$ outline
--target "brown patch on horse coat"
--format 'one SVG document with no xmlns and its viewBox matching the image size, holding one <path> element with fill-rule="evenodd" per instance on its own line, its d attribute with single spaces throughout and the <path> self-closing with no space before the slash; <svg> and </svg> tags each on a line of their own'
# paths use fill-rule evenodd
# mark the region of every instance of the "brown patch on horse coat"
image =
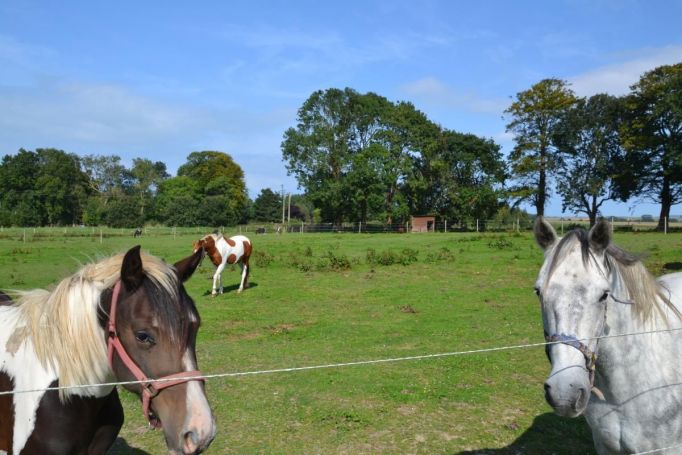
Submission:
<svg viewBox="0 0 682 455">
<path fill-rule="evenodd" d="M 211 261 L 217 268 L 222 262 L 222 257 L 220 253 L 216 247 L 214 239 L 210 235 L 200 241 Z"/>
<path fill-rule="evenodd" d="M 14 414 L 13 399 L 13 395 L 0 395 L 0 451 L 11 453 L 13 442 Z M 13 381 L 7 374 L 0 372 L 0 391 L 12 391 L 14 387 Z"/>
<path fill-rule="evenodd" d="M 237 256 L 234 254 L 230 254 L 227 259 L 227 263 L 232 264 L 234 264 L 236 262 Z"/>
<path fill-rule="evenodd" d="M 226 238 L 228 239 L 225 239 L 228 244 L 230 247 L 234 247 L 236 245 L 235 241 L 230 238 Z"/>
<path fill-rule="evenodd" d="M 251 243 L 247 241 L 243 241 L 245 263 L 248 264 L 248 259 L 250 256 L 252 251 L 252 247 Z"/>
</svg>

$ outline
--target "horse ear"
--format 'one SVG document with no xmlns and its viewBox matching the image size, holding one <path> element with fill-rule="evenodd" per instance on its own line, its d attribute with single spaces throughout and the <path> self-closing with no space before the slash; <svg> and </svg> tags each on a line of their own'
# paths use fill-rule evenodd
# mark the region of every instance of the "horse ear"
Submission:
<svg viewBox="0 0 682 455">
<path fill-rule="evenodd" d="M 538 216 L 535 221 L 534 226 L 534 233 L 536 241 L 540 247 L 544 250 L 546 250 L 550 247 L 556 242 L 558 237 L 554 229 L 549 222 L 546 221 L 542 216 Z"/>
<path fill-rule="evenodd" d="M 589 234 L 589 243 L 593 250 L 600 252 L 603 251 L 608 247 L 611 242 L 611 227 L 609 223 L 603 219 L 601 219 L 590 229 Z"/>
<path fill-rule="evenodd" d="M 145 277 L 140 252 L 141 245 L 137 245 L 129 250 L 124 256 L 121 269 L 121 279 L 127 291 L 131 292 L 140 287 Z"/>
<path fill-rule="evenodd" d="M 175 263 L 174 266 L 176 269 L 178 277 L 181 282 L 184 282 L 190 278 L 200 263 L 203 256 L 205 252 L 203 246 L 190 256 Z"/>
</svg>

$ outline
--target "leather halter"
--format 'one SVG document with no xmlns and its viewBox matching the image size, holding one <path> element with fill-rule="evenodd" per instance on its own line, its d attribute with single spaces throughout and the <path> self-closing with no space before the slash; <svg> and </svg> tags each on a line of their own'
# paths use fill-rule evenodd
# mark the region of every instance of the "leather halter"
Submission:
<svg viewBox="0 0 682 455">
<path fill-rule="evenodd" d="M 113 354 L 115 350 L 120 359 L 140 384 L 142 389 L 142 409 L 145 417 L 153 428 L 160 428 L 159 420 L 150 418 L 150 410 L 151 400 L 158 395 L 161 390 L 180 384 L 191 381 L 205 381 L 199 370 L 186 371 L 154 379 L 148 378 L 142 370 L 128 354 L 119 337 L 116 328 L 116 315 L 117 305 L 122 281 L 118 280 L 113 289 L 111 305 L 109 314 L 108 331 L 108 356 L 109 366 L 113 369 Z M 163 381 L 156 381 L 159 379 Z"/>
<path fill-rule="evenodd" d="M 597 356 L 596 352 L 590 350 L 588 346 L 583 343 L 576 337 L 572 335 L 560 334 L 555 334 L 551 335 L 545 335 L 546 341 L 552 343 L 561 343 L 572 347 L 578 350 L 585 357 L 585 367 L 589 374 L 590 383 L 591 387 L 594 387 L 594 381 Z"/>
</svg>

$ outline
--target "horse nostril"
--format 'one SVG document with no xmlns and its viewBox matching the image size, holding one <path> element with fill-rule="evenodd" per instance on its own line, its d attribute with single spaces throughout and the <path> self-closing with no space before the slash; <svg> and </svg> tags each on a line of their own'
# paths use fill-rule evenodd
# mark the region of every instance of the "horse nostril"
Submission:
<svg viewBox="0 0 682 455">
<path fill-rule="evenodd" d="M 197 452 L 198 446 L 198 437 L 194 431 L 189 431 L 184 434 L 184 454 L 193 454 Z"/>
<path fill-rule="evenodd" d="M 544 383 L 544 387 L 545 393 L 549 393 L 551 389 L 551 387 L 548 383 Z"/>
</svg>

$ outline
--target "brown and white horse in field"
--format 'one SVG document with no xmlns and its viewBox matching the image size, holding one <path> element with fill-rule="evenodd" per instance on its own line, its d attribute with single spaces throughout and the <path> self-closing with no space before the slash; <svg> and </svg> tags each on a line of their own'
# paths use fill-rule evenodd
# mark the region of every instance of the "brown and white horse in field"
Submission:
<svg viewBox="0 0 682 455">
<path fill-rule="evenodd" d="M 248 287 L 248 278 L 250 270 L 249 259 L 252 252 L 252 245 L 250 240 L 246 237 L 242 235 L 238 235 L 225 239 L 223 235 L 219 234 L 209 234 L 197 241 L 193 242 L 193 250 L 196 254 L 202 247 L 213 263 L 217 268 L 213 278 L 212 295 L 223 294 L 223 288 L 221 275 L 227 264 L 239 264 L 241 271 L 241 281 L 237 292 L 242 292 L 244 288 Z"/>
<path fill-rule="evenodd" d="M 172 266 L 153 256 L 141 252 L 138 245 L 127 252 L 87 265 L 75 274 L 64 279 L 51 291 L 39 289 L 12 293 L 12 299 L 0 292 L 0 455 L 52 454 L 104 454 L 114 442 L 123 422 L 123 411 L 114 381 L 142 381 L 123 387 L 141 396 L 144 413 L 151 426 L 163 429 L 167 448 L 172 455 L 198 454 L 207 448 L 215 436 L 215 424 L 196 363 L 195 342 L 200 319 L 193 301 L 182 286 L 200 263 L 201 253 L 192 255 Z M 60 390 L 44 390 L 49 387 L 65 387 Z M 153 382 L 162 378 L 167 382 Z"/>
</svg>

